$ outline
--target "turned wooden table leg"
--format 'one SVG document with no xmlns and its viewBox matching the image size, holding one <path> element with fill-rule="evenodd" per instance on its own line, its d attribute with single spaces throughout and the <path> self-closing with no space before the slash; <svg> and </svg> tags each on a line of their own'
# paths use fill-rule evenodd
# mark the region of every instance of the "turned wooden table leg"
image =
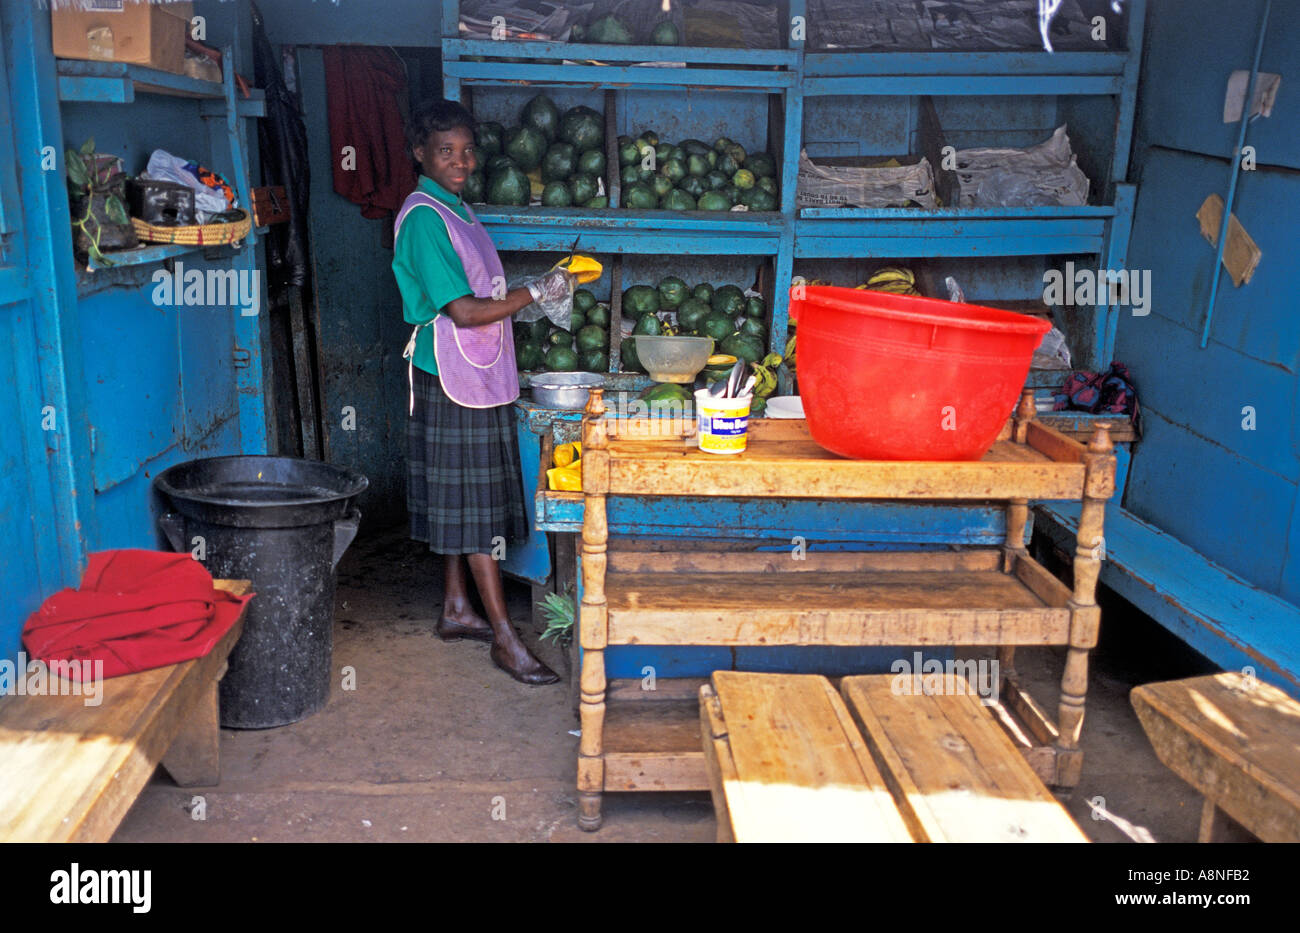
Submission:
<svg viewBox="0 0 1300 933">
<path fill-rule="evenodd" d="M 1028 523 L 1029 509 L 1028 499 L 1013 499 L 1008 501 L 1006 512 L 1003 573 L 1014 573 L 1014 565 L 1019 556 L 1026 555 L 1025 532 Z M 1012 437 L 1013 443 L 1026 444 L 1029 424 L 1036 416 L 1036 405 L 1033 388 L 1025 387 L 1022 393 L 1014 415 Z M 998 662 L 999 690 L 1004 685 L 1015 687 L 1017 680 L 1015 665 L 1015 645 L 998 646 Z"/>
<path fill-rule="evenodd" d="M 1070 604 L 1071 618 L 1066 663 L 1062 679 L 1058 721 L 1059 732 L 1056 761 L 1057 784 L 1068 789 L 1076 786 L 1081 776 L 1082 758 L 1079 742 L 1084 715 L 1088 673 L 1088 653 L 1096 644 L 1099 630 L 1100 612 L 1095 599 L 1104 547 L 1104 512 L 1106 503 L 1113 493 L 1115 462 L 1108 424 L 1099 423 L 1091 439 L 1085 461 L 1085 484 L 1078 529 L 1074 562 L 1074 593 Z"/>
<path fill-rule="evenodd" d="M 607 686 L 603 653 L 607 643 L 607 610 L 605 594 L 606 553 L 608 534 L 606 515 L 606 492 L 608 488 L 608 458 L 602 390 L 593 388 L 584 418 L 582 467 L 585 504 L 582 544 L 583 597 L 579 617 L 579 635 L 582 652 L 580 687 L 580 709 L 581 735 L 577 768 L 577 786 L 579 797 L 579 827 L 585 831 L 594 831 L 602 825 L 601 806 L 604 785 L 603 730 Z"/>
</svg>

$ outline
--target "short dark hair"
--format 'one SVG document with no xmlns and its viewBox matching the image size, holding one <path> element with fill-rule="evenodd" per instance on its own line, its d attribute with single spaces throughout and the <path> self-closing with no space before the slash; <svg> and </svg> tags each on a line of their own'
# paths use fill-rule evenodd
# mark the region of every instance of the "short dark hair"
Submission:
<svg viewBox="0 0 1300 933">
<path fill-rule="evenodd" d="M 412 111 L 406 128 L 407 142 L 411 149 L 424 144 L 432 132 L 445 132 L 462 126 L 473 135 L 476 128 L 476 122 L 472 114 L 459 103 L 443 99 L 431 99 L 423 102 Z"/>
</svg>

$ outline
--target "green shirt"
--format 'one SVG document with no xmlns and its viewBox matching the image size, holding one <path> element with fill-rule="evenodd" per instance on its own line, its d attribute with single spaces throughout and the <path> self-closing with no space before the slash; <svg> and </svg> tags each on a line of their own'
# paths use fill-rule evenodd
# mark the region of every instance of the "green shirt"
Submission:
<svg viewBox="0 0 1300 933">
<path fill-rule="evenodd" d="M 403 222 L 395 243 L 392 267 L 403 302 L 404 319 L 410 325 L 421 325 L 432 321 L 452 300 L 472 294 L 463 264 L 453 247 L 445 222 L 437 210 L 417 208 L 409 212 Z M 412 363 L 419 369 L 436 375 L 438 371 L 433 344 L 432 327 L 420 327 Z M 416 188 L 450 207 L 457 216 L 468 222 L 469 216 L 460 197 L 451 193 L 427 176 L 421 175 Z"/>
</svg>

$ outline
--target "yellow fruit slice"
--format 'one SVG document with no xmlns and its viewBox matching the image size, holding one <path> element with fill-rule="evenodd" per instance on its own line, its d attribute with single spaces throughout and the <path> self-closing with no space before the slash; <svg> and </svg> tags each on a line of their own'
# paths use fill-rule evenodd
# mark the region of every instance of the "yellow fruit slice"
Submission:
<svg viewBox="0 0 1300 933">
<path fill-rule="evenodd" d="M 716 354 L 709 357 L 706 364 L 708 367 L 727 365 L 733 365 L 739 360 L 735 356 L 723 354 Z"/>
<path fill-rule="evenodd" d="M 597 260 L 591 257 L 580 255 L 576 255 L 557 264 L 557 268 L 564 268 L 577 278 L 579 284 L 585 284 L 595 281 L 600 278 L 603 273 L 603 265 Z"/>
<path fill-rule="evenodd" d="M 555 467 L 567 467 L 576 462 L 581 456 L 581 442 L 572 442 L 561 445 L 555 449 L 553 459 Z"/>
</svg>

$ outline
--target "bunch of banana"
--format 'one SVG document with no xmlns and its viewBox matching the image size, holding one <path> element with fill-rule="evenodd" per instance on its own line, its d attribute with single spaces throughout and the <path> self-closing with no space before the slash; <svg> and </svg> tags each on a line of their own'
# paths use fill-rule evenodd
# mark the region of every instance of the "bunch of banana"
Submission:
<svg viewBox="0 0 1300 933">
<path fill-rule="evenodd" d="M 667 321 L 661 319 L 661 336 L 679 336 L 680 334 L 679 328 L 676 323 Z"/>
<path fill-rule="evenodd" d="M 756 378 L 753 392 L 756 397 L 766 399 L 776 391 L 777 385 L 777 378 L 774 367 L 780 364 L 781 358 L 775 354 L 769 354 L 762 362 L 751 364 L 751 370 Z M 775 365 L 769 365 L 769 360 L 776 359 Z"/>
<path fill-rule="evenodd" d="M 866 283 L 856 287 L 860 289 L 874 290 L 894 294 L 918 296 L 920 292 L 915 288 L 915 278 L 910 269 L 899 267 L 885 267 L 878 270 L 870 277 Z"/>
<path fill-rule="evenodd" d="M 796 371 L 797 363 L 796 353 L 797 349 L 796 343 L 797 335 L 791 335 L 787 341 L 784 351 L 784 362 L 788 369 L 792 372 Z"/>
</svg>

